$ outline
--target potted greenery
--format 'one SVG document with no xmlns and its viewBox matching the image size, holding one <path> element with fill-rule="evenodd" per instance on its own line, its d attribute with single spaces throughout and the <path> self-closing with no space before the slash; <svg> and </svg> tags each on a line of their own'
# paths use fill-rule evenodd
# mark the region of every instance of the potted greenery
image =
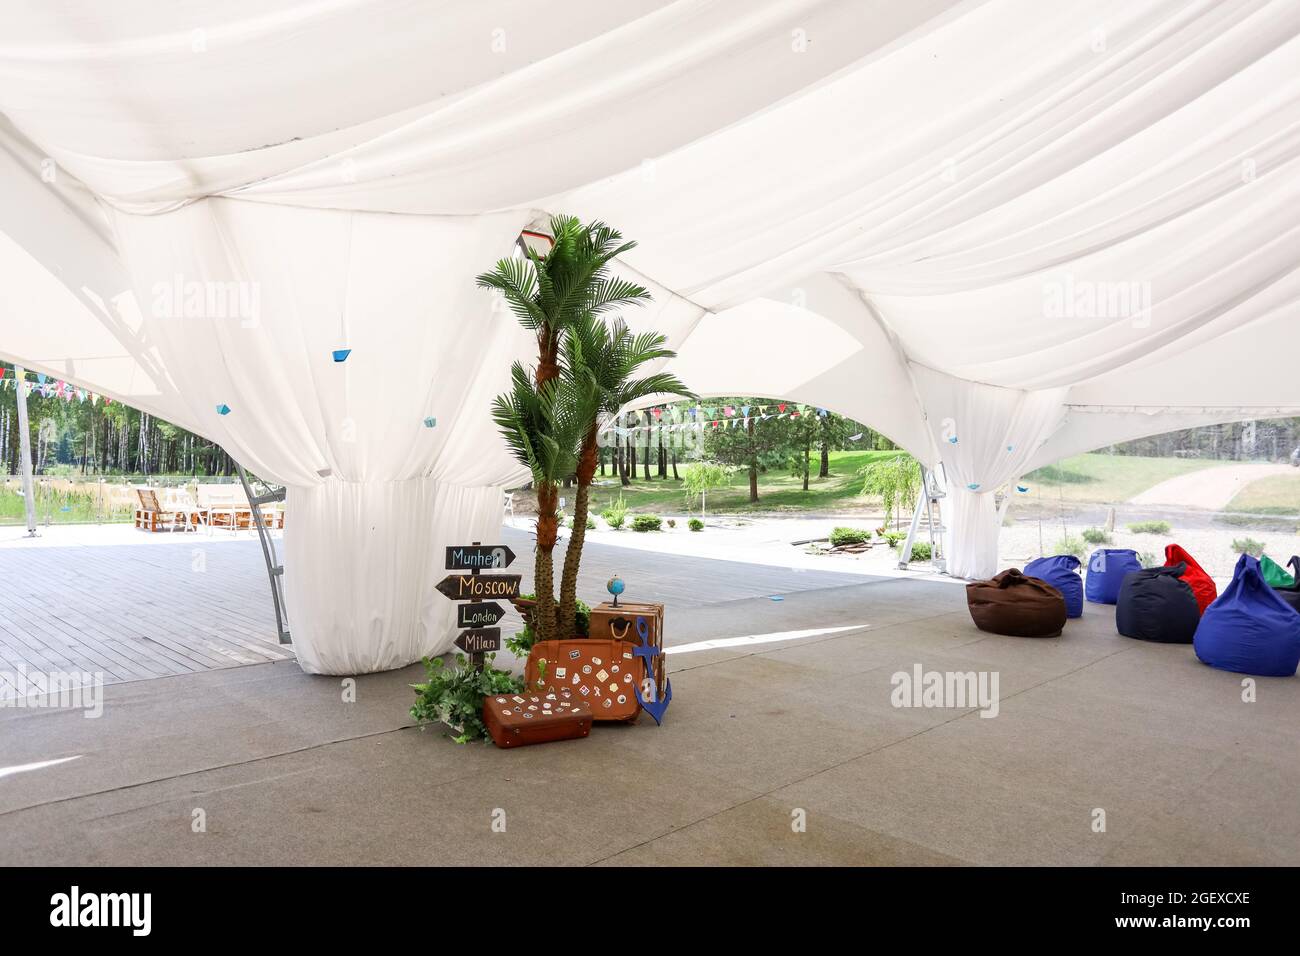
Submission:
<svg viewBox="0 0 1300 956">
<path fill-rule="evenodd" d="M 425 658 L 426 682 L 409 685 L 416 691 L 417 699 L 410 709 L 410 714 L 419 724 L 442 723 L 454 732 L 453 741 L 461 744 L 478 739 L 491 739 L 482 718 L 482 701 L 486 695 L 515 694 L 523 689 L 523 680 L 492 666 L 495 654 L 488 654 L 483 669 L 475 668 L 463 654 L 456 654 L 454 667 L 447 667 L 441 658 Z"/>
</svg>

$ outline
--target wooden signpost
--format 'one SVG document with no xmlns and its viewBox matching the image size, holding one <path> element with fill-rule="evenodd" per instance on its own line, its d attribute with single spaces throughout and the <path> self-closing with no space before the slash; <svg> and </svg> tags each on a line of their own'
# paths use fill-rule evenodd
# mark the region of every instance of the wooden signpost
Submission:
<svg viewBox="0 0 1300 956">
<path fill-rule="evenodd" d="M 477 628 L 463 631 L 455 641 L 455 645 L 467 653 L 473 655 L 476 665 L 481 665 L 481 659 L 483 652 L 490 651 L 494 652 L 500 649 L 501 628 Z"/>
<path fill-rule="evenodd" d="M 487 628 L 495 625 L 504 618 L 506 612 L 501 605 L 495 602 L 460 604 L 457 608 L 458 617 L 457 626 L 463 628 Z"/>
<path fill-rule="evenodd" d="M 468 546 L 447 546 L 446 551 L 446 568 L 456 573 L 448 574 L 436 588 L 450 600 L 474 602 L 457 606 L 457 624 L 466 629 L 456 638 L 455 645 L 470 655 L 474 668 L 482 669 L 484 653 L 498 651 L 501 646 L 501 628 L 491 626 L 504 618 L 505 612 L 501 605 L 489 599 L 494 598 L 512 599 L 520 595 L 521 576 L 516 574 L 479 574 L 482 569 L 503 569 L 513 563 L 516 556 L 508 546 L 482 546 L 478 541 Z"/>
</svg>

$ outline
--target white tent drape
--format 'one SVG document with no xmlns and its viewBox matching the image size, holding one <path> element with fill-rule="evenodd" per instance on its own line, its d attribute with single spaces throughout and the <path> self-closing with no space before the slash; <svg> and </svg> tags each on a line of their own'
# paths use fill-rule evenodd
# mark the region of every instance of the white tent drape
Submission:
<svg viewBox="0 0 1300 956">
<path fill-rule="evenodd" d="M 553 211 L 607 219 L 641 244 L 620 264 L 653 286 L 656 306 L 628 318 L 669 334 L 685 381 L 703 394 L 767 393 L 832 408 L 871 423 L 954 479 L 953 570 L 979 577 L 997 570 L 991 487 L 1035 466 L 1115 439 L 1300 407 L 1288 362 L 1300 346 L 1300 38 L 1300 5 L 1288 0 L 920 0 L 808 0 L 569 2 L 561 12 L 517 0 L 465 4 L 403 0 L 262 0 L 84 3 L 67 0 L 15 0 L 0 14 L 0 356 L 98 390 L 217 440 L 250 469 L 291 486 L 286 584 L 299 660 L 310 670 L 344 673 L 395 666 L 449 646 L 451 606 L 433 594 L 437 545 L 493 533 L 501 485 L 519 476 L 490 427 L 488 402 L 529 340 L 472 280 L 511 248 L 520 228 Z M 945 418 L 962 423 L 957 447 L 942 438 Z"/>
</svg>

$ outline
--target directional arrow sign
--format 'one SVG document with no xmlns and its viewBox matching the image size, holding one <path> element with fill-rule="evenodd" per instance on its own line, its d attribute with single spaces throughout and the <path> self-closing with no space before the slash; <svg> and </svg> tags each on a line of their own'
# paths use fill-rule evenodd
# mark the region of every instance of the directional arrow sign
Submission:
<svg viewBox="0 0 1300 956">
<path fill-rule="evenodd" d="M 449 574 L 436 586 L 439 591 L 452 600 L 482 600 L 494 598 L 503 598 L 510 599 L 520 596 L 521 575 L 477 575 L 467 574 Z"/>
<path fill-rule="evenodd" d="M 498 623 L 505 615 L 505 611 L 497 602 L 459 604 L 457 608 L 458 615 L 457 626 L 472 629 L 489 627 Z"/>
<path fill-rule="evenodd" d="M 480 570 L 503 569 L 512 564 L 516 556 L 508 546 L 500 545 L 473 545 L 469 546 L 447 546 L 445 566 L 448 570 Z"/>
<path fill-rule="evenodd" d="M 500 650 L 501 644 L 501 628 L 484 628 L 463 631 L 455 641 L 455 645 L 466 653 L 477 654 L 487 652 L 494 652 Z"/>
</svg>

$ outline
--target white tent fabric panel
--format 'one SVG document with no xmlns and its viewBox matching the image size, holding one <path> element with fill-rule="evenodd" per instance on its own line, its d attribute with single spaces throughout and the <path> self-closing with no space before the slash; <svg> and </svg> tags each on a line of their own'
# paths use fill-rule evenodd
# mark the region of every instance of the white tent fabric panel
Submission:
<svg viewBox="0 0 1300 956">
<path fill-rule="evenodd" d="M 653 288 L 655 304 L 626 318 L 669 335 L 684 381 L 704 394 L 767 394 L 831 408 L 872 424 L 928 463 L 941 459 L 953 486 L 952 570 L 980 577 L 996 571 L 995 488 L 1052 459 L 1131 436 L 1300 406 L 1288 360 L 1300 351 L 1300 5 L 1288 0 L 1000 0 L 675 2 L 574 0 L 560 12 L 525 0 L 233 0 L 227 4 L 24 0 L 0 13 L 0 355 L 125 401 L 219 441 L 245 466 L 291 487 L 286 582 L 299 658 L 308 669 L 340 673 L 394 666 L 449 646 L 451 605 L 431 593 L 438 544 L 492 534 L 502 485 L 520 478 L 489 423 L 488 402 L 532 342 L 472 277 L 512 249 L 519 230 L 556 211 L 606 219 L 641 244 L 618 267 Z M 945 420 L 960 423 L 958 445 L 946 441 Z"/>
</svg>

